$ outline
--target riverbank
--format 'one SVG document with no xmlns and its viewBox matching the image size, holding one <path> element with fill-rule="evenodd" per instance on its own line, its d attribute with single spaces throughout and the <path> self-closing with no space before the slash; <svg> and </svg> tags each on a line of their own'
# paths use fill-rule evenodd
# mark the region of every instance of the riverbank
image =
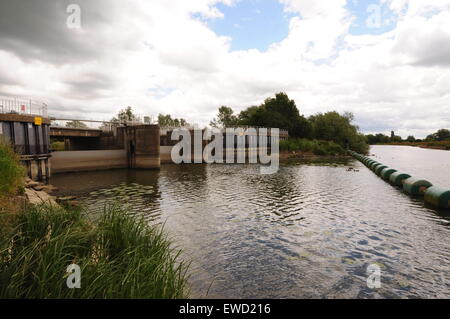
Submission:
<svg viewBox="0 0 450 319">
<path fill-rule="evenodd" d="M 280 162 L 300 161 L 304 162 L 315 161 L 340 161 L 349 160 L 353 157 L 347 154 L 324 155 L 317 155 L 310 151 L 309 152 L 295 151 L 280 150 Z"/>
<path fill-rule="evenodd" d="M 9 145 L 2 143 L 0 147 L 1 158 L 0 173 L 1 180 L 0 199 L 0 299 L 33 299 L 37 298 L 68 299 L 115 299 L 119 298 L 146 299 L 164 299 L 185 298 L 189 296 L 188 280 L 188 264 L 179 258 L 181 251 L 174 249 L 171 241 L 161 226 L 151 226 L 143 219 L 131 214 L 118 204 L 104 206 L 102 214 L 96 215 L 94 220 L 91 213 L 75 204 L 70 198 L 57 198 L 50 195 L 57 188 L 23 178 L 23 169 L 19 163 L 18 158 Z M 79 269 L 79 281 L 71 270 L 67 270 L 70 265 Z"/>
<path fill-rule="evenodd" d="M 300 138 L 289 138 L 289 139 L 280 141 L 280 151 L 284 153 L 284 151 L 309 154 L 313 154 L 317 156 L 327 156 L 331 157 L 340 156 L 347 156 L 347 149 L 351 143 L 337 143 L 330 140 L 323 140 Z M 356 151 L 363 154 L 367 153 L 369 150 L 369 145 L 363 142 L 362 143 L 358 143 L 353 146 L 352 150 Z"/>
</svg>

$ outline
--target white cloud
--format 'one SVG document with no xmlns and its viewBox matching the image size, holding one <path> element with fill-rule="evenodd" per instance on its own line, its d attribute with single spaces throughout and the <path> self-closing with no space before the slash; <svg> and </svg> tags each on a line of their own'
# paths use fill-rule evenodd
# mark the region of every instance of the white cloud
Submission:
<svg viewBox="0 0 450 319">
<path fill-rule="evenodd" d="M 0 20 L 7 16 L 16 21 L 29 21 L 16 30 L 0 27 L 0 94 L 28 96 L 46 101 L 53 115 L 107 119 L 121 108 L 132 104 L 141 115 L 167 113 L 204 125 L 208 123 L 220 105 L 228 105 L 238 110 L 257 104 L 277 92 L 284 91 L 296 101 L 302 113 L 308 115 L 333 109 L 353 111 L 361 128 L 368 132 L 396 130 L 401 134 L 423 136 L 443 127 L 450 127 L 449 103 L 450 99 L 450 0 L 425 1 L 384 0 L 399 16 L 395 29 L 382 35 L 349 35 L 349 28 L 352 18 L 345 6 L 347 1 L 281 0 L 287 11 L 299 14 L 291 19 L 288 38 L 272 45 L 265 53 L 257 50 L 230 51 L 230 38 L 219 36 L 209 29 L 204 19 L 226 19 L 216 6 L 217 0 L 163 0 L 123 2 L 119 1 L 78 1 L 82 7 L 83 28 L 80 32 L 65 28 L 65 7 L 70 1 L 41 1 L 43 8 L 36 4 L 31 19 L 29 10 L 18 10 L 27 1 L 18 0 L 1 5 Z M 231 6 L 237 1 L 222 1 Z"/>
</svg>

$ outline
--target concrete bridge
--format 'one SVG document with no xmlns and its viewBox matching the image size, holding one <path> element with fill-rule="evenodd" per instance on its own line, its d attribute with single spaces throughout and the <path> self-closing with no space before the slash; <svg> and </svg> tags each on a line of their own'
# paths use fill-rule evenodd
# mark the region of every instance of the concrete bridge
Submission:
<svg viewBox="0 0 450 319">
<path fill-rule="evenodd" d="M 51 126 L 50 129 L 50 137 L 60 137 L 64 138 L 83 137 L 98 138 L 102 136 L 104 136 L 104 132 L 102 130 L 98 129 L 80 128 L 60 127 L 56 126 L 57 127 Z"/>
</svg>

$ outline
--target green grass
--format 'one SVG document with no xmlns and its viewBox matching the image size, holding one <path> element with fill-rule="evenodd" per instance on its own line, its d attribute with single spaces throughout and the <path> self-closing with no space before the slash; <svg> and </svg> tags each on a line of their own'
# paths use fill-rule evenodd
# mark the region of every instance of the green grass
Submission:
<svg viewBox="0 0 450 319">
<path fill-rule="evenodd" d="M 291 139 L 280 141 L 280 150 L 289 151 L 311 152 L 317 155 L 332 156 L 339 155 L 343 155 L 347 152 L 339 145 L 333 142 L 329 141 L 324 141 L 304 139 L 299 139 L 291 138 Z"/>
<path fill-rule="evenodd" d="M 65 142 L 63 141 L 52 141 L 51 144 L 51 149 L 55 151 L 65 151 Z"/>
<path fill-rule="evenodd" d="M 19 188 L 23 186 L 24 179 L 24 175 L 25 171 L 23 166 L 19 162 L 19 156 L 15 153 L 10 144 L 1 137 L 0 138 L 0 197 L 5 196 L 11 194 L 15 194 Z"/>
<path fill-rule="evenodd" d="M 79 298 L 83 299 L 102 298 L 156 298 L 160 299 L 177 298 L 184 298 L 188 296 L 187 279 L 188 265 L 179 259 L 180 251 L 174 250 L 160 226 L 149 226 L 146 222 L 129 215 L 118 206 L 106 207 L 102 216 L 94 223 L 79 209 L 69 209 L 45 206 L 29 206 L 14 219 L 12 231 L 0 238 L 0 298 Z M 66 284 L 66 279 L 70 274 L 65 271 L 70 264 L 78 264 L 81 268 L 81 289 L 69 289 Z"/>
</svg>

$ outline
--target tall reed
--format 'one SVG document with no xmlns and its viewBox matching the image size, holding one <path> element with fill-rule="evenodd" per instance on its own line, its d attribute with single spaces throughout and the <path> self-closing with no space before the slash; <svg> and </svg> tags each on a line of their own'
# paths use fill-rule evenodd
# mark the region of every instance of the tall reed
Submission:
<svg viewBox="0 0 450 319">
<path fill-rule="evenodd" d="M 186 298 L 189 292 L 187 285 L 188 273 L 188 265 L 180 259 L 180 251 L 173 248 L 161 227 L 148 225 L 145 221 L 129 215 L 116 205 L 106 207 L 101 217 L 93 223 L 81 209 L 68 209 L 59 207 L 42 205 L 28 207 L 16 217 L 12 231 L 0 239 L 0 298 L 114 298 Z M 69 275 L 66 270 L 70 264 L 78 264 L 81 269 L 81 289 L 69 289 L 65 281 Z"/>
</svg>

